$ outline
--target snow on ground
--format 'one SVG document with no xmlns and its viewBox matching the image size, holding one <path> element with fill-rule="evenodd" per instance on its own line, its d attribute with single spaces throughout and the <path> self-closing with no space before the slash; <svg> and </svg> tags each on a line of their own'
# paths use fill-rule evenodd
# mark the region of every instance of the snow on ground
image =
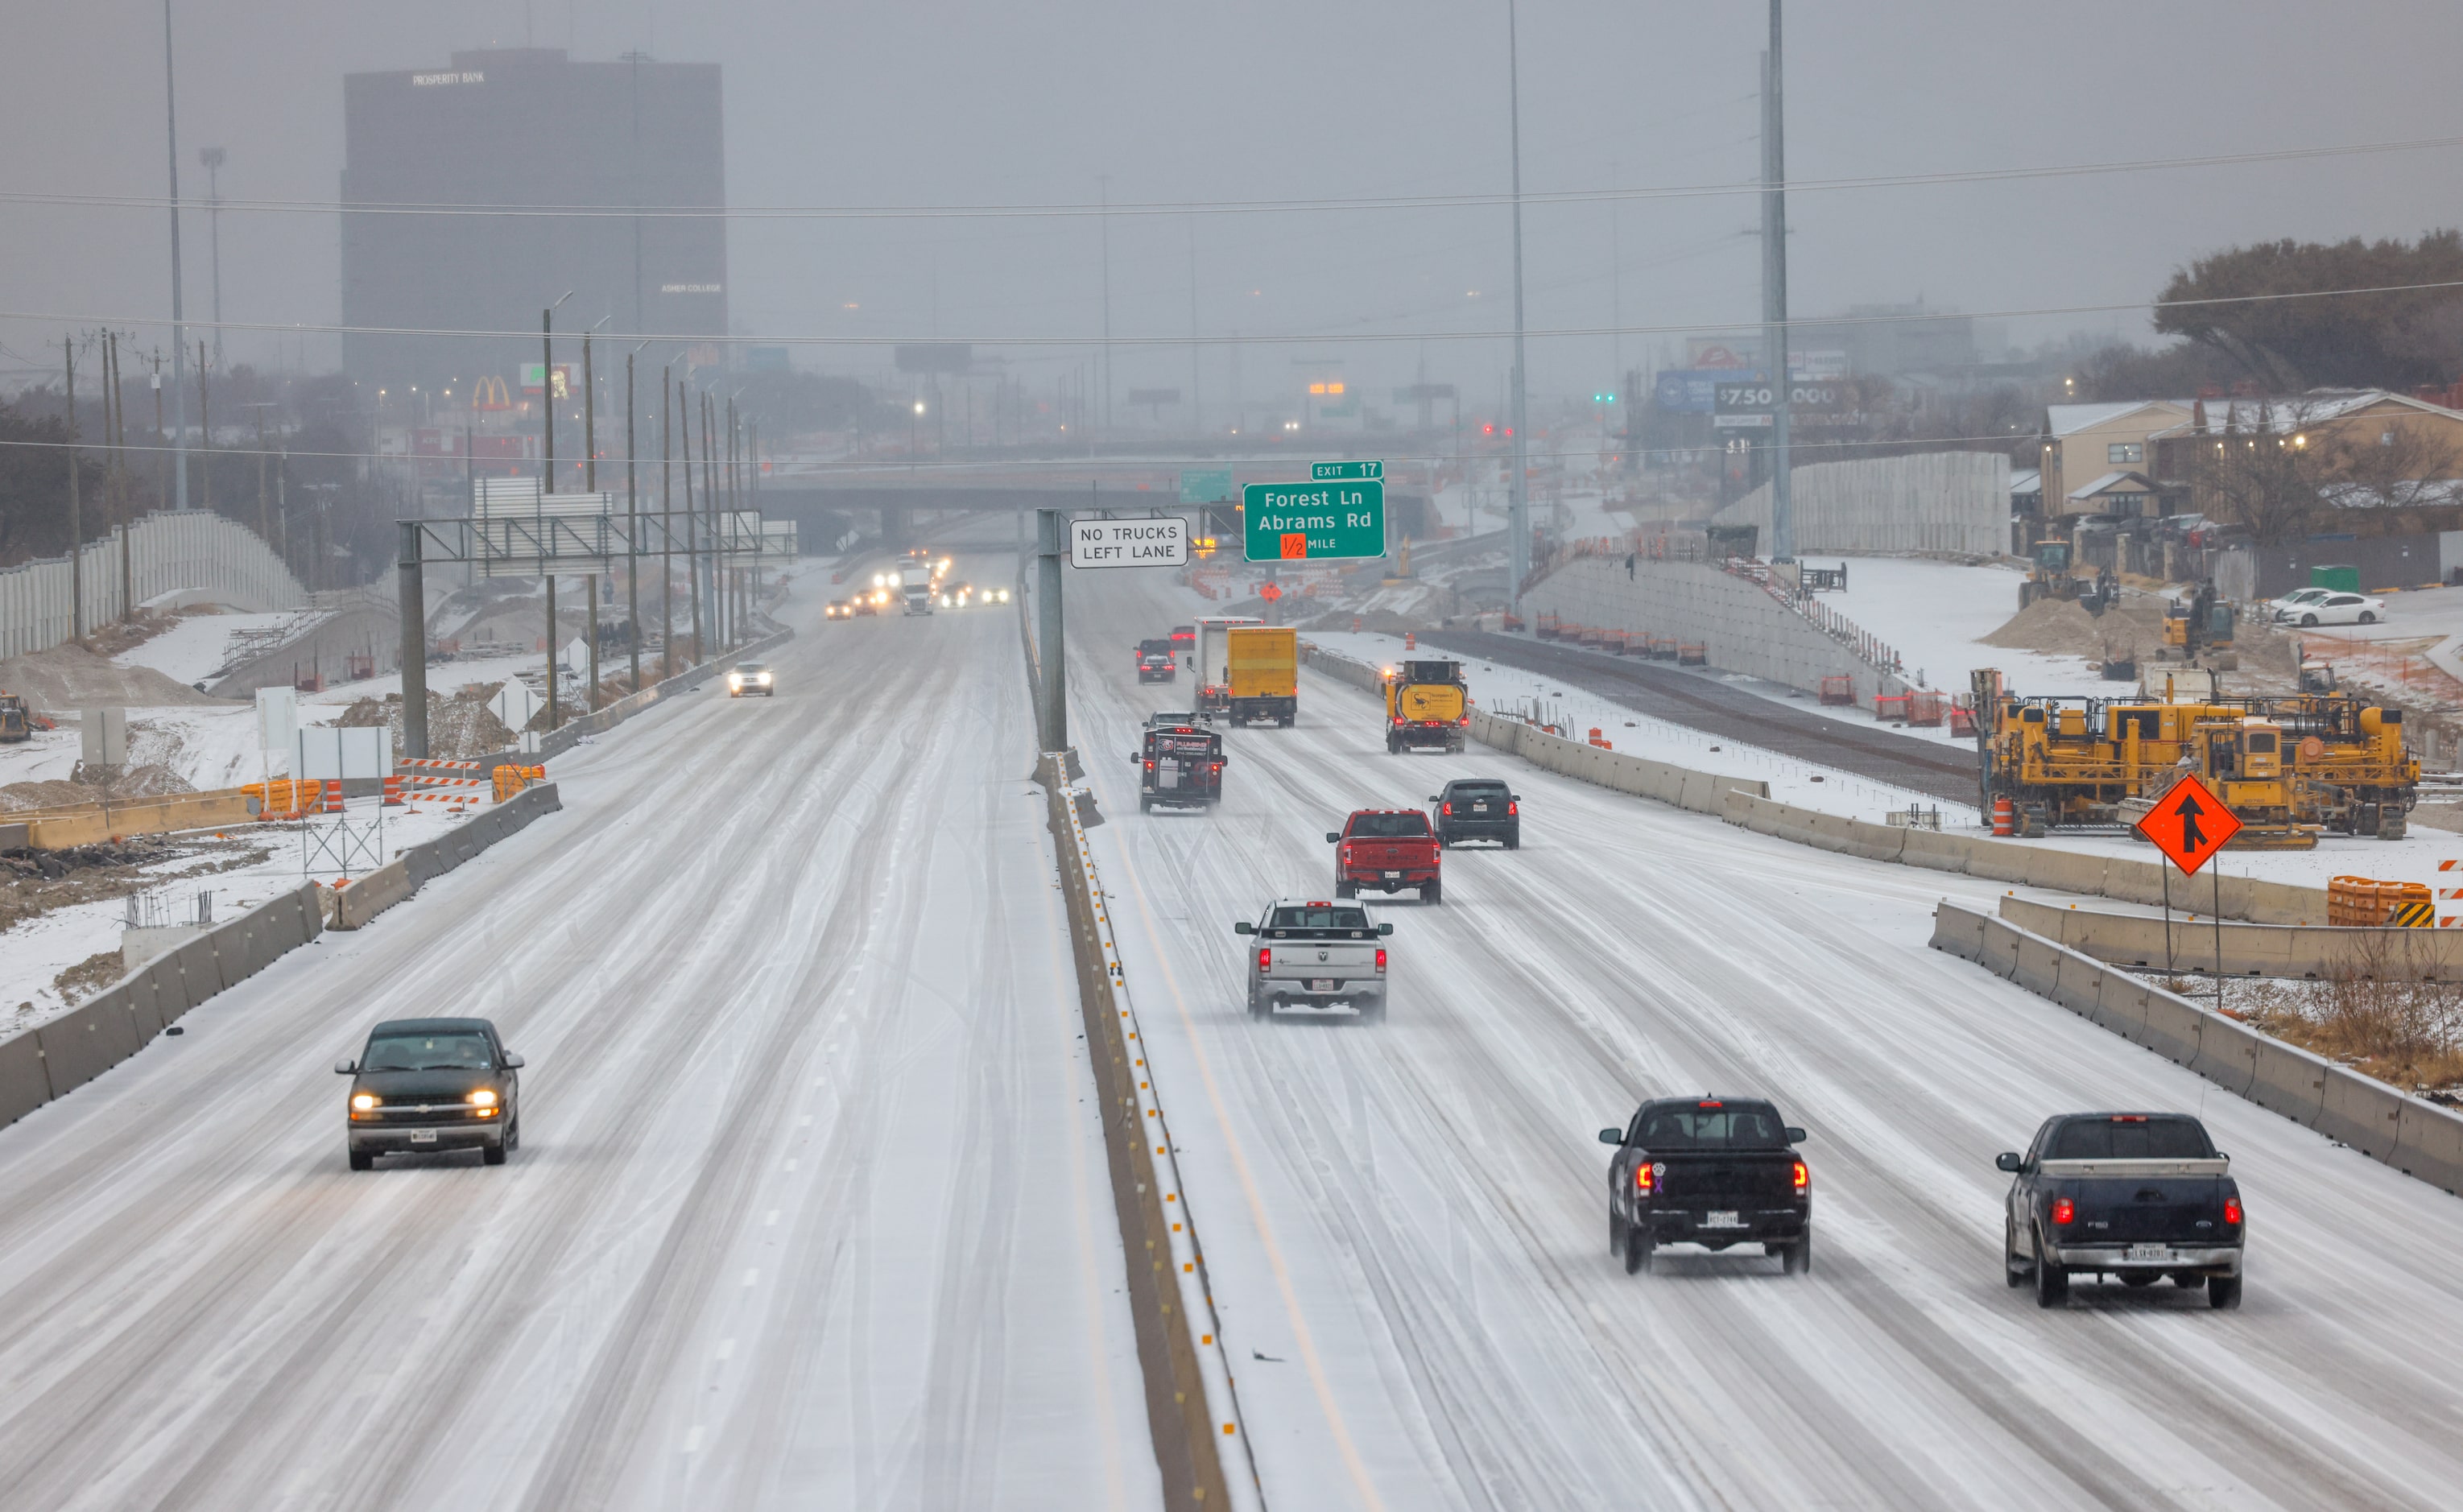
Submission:
<svg viewBox="0 0 2463 1512">
<path fill-rule="evenodd" d="M 534 677 L 545 671 L 545 653 L 526 650 L 511 654 L 467 657 L 451 661 L 431 661 L 425 671 L 429 692 L 448 695 L 472 685 L 493 687 L 527 674 Z M 300 695 L 301 717 L 325 723 L 324 710 L 338 712 L 364 697 L 381 699 L 401 693 L 402 680 L 398 670 L 368 679 L 330 685 L 320 692 Z M 601 672 L 621 670 L 625 664 L 621 656 L 613 659 L 602 656 Z"/>
<path fill-rule="evenodd" d="M 166 630 L 111 659 L 119 666 L 151 668 L 183 684 L 195 684 L 225 668 L 229 660 L 229 641 L 237 632 L 289 626 L 316 616 L 314 610 L 257 614 L 215 613 L 183 615 Z"/>
<path fill-rule="evenodd" d="M 1819 601 L 1899 652 L 1912 681 L 1921 671 L 1921 685 L 1957 693 L 1967 691 L 1971 670 L 1994 667 L 2005 672 L 2008 686 L 2030 693 L 2110 695 L 2115 685 L 2103 681 L 2083 657 L 2053 655 L 1986 645 L 1983 640 L 2016 616 L 2022 573 L 2000 566 L 1967 566 L 1929 560 L 1889 558 L 1847 558 L 1848 590 L 1818 595 Z M 1821 556 L 1804 558 L 1807 566 L 1827 565 Z"/>
<path fill-rule="evenodd" d="M 1493 713 L 1537 708 L 1545 722 L 1561 724 L 1581 739 L 1595 726 L 1617 751 L 1694 769 L 1768 781 L 1773 800 L 1881 823 L 1889 811 L 1940 806 L 1946 827 L 1975 822 L 1976 811 L 1832 768 L 1811 764 L 1749 744 L 1651 718 L 1608 699 L 1527 670 L 1499 664 L 1466 663 L 1466 675 L 1475 703 Z M 1406 655 L 1401 637 L 1365 632 L 1307 631 L 1304 638 L 1357 660 L 1386 668 Z"/>
<path fill-rule="evenodd" d="M 51 986 L 59 973 L 120 943 L 126 901 L 116 898 L 64 907 L 18 923 L 0 937 L 0 1038 L 33 1027 L 72 1007 Z M 327 861 L 310 870 L 298 825 L 263 825 L 224 832 L 270 847 L 263 862 L 207 876 L 197 873 L 213 856 L 166 862 L 150 870 L 159 879 L 150 889 L 165 896 L 173 923 L 189 919 L 192 896 L 202 888 L 214 890 L 214 920 L 227 921 L 311 878 L 332 885 L 344 872 Z M 350 800 L 344 818 L 355 826 L 381 821 L 378 865 L 392 860 L 405 846 L 437 837 L 461 820 L 447 817 L 441 804 L 420 802 L 386 810 L 372 797 Z M 372 866 L 362 864 L 352 866 L 350 875 L 361 875 Z M 252 744 L 253 719 L 247 720 Z"/>
</svg>

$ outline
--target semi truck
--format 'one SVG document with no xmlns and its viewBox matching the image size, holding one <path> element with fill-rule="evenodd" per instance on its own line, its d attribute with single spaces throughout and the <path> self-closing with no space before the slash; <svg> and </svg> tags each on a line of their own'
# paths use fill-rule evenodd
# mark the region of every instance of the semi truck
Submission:
<svg viewBox="0 0 2463 1512">
<path fill-rule="evenodd" d="M 1227 708 L 1233 723 L 1245 725 L 1263 718 L 1286 729 L 1294 725 L 1297 713 L 1297 630 L 1287 626 L 1244 625 L 1227 630 Z"/>
<path fill-rule="evenodd" d="M 1258 618 L 1226 617 L 1199 617 L 1194 625 L 1195 638 L 1189 663 L 1197 681 L 1196 703 L 1199 712 L 1209 714 L 1229 712 L 1231 693 L 1231 655 L 1229 633 L 1234 628 L 1263 625 Z"/>
</svg>

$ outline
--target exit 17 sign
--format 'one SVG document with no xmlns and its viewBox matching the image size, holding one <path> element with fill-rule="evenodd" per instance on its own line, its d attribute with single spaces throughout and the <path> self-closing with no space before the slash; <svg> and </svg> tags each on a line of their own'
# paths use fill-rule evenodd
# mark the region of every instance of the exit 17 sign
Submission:
<svg viewBox="0 0 2463 1512">
<path fill-rule="evenodd" d="M 1372 559 L 1385 556 L 1384 489 L 1381 463 L 1314 464 L 1312 473 L 1339 472 L 1343 475 L 1293 484 L 1250 484 L 1243 489 L 1246 560 Z"/>
</svg>

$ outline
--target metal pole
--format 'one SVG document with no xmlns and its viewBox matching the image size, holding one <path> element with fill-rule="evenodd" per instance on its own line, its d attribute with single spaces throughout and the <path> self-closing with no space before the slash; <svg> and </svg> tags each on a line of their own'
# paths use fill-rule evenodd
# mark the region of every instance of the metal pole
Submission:
<svg viewBox="0 0 2463 1512">
<path fill-rule="evenodd" d="M 1037 657 L 1043 704 L 1039 721 L 1042 751 L 1056 754 L 1068 747 L 1062 580 L 1066 531 L 1062 510 L 1052 508 L 1037 509 Z"/>
<path fill-rule="evenodd" d="M 219 205 L 218 169 L 228 158 L 225 149 L 219 146 L 209 146 L 201 150 L 201 161 L 209 172 L 209 249 L 210 252 L 212 317 L 215 326 L 212 346 L 213 368 L 217 371 L 226 371 L 219 264 Z"/>
<path fill-rule="evenodd" d="M 599 707 L 599 566 L 595 563 L 586 580 L 587 625 L 586 631 L 588 673 L 590 683 L 588 704 L 591 712 L 596 712 Z"/>
<path fill-rule="evenodd" d="M 1509 84 L 1513 208 L 1515 337 L 1512 380 L 1512 433 L 1509 506 L 1509 609 L 1518 618 L 1523 581 L 1532 567 L 1527 476 L 1527 388 L 1523 273 L 1522 222 L 1518 121 L 1518 32 L 1515 0 L 1509 0 Z"/>
<path fill-rule="evenodd" d="M 81 506 L 79 466 L 76 443 L 78 438 L 73 338 L 64 337 L 65 387 L 69 448 L 69 562 L 71 570 L 71 640 L 80 640 L 83 634 Z"/>
<path fill-rule="evenodd" d="M 558 725 L 558 709 L 556 581 L 552 564 L 544 556 L 547 534 L 543 509 L 534 513 L 534 538 L 543 550 L 541 565 L 545 587 L 546 635 L 547 730 L 552 734 Z M 555 481 L 553 362 L 552 357 L 552 306 L 542 309 L 542 387 L 543 449 L 542 495 L 553 494 Z"/>
<path fill-rule="evenodd" d="M 409 758 L 425 758 L 429 755 L 425 667 L 423 553 L 420 523 L 407 520 L 399 522 L 400 535 L 398 604 L 402 634 L 401 664 L 403 708 L 403 755 Z"/>
<path fill-rule="evenodd" d="M 1766 343 L 1765 365 L 1772 375 L 1776 398 L 1772 443 L 1772 521 L 1771 560 L 1793 560 L 1796 554 L 1793 522 L 1790 438 L 1790 388 L 1783 130 L 1783 63 L 1781 42 L 1781 0 L 1770 0 L 1768 54 L 1765 62 L 1764 175 L 1765 188 L 1764 255 Z"/>
<path fill-rule="evenodd" d="M 641 629 L 638 589 L 639 536 L 635 448 L 637 406 L 635 395 L 635 354 L 626 355 L 626 392 L 627 409 L 626 437 L 627 544 L 627 590 L 628 644 L 630 662 L 630 690 L 637 691 L 641 689 L 640 646 Z"/>
<path fill-rule="evenodd" d="M 595 470 L 596 455 L 595 433 L 595 386 L 590 332 L 585 332 L 582 339 L 583 377 L 585 410 L 585 458 L 584 493 L 596 492 Z"/>
<path fill-rule="evenodd" d="M 672 584 L 673 539 L 672 473 L 673 441 L 672 409 L 669 404 L 669 371 L 663 364 L 662 381 L 662 430 L 663 446 L 661 487 L 662 547 L 659 556 L 662 569 L 661 599 L 663 620 L 661 659 L 663 681 L 674 675 L 672 638 L 674 625 Z"/>
<path fill-rule="evenodd" d="M 1099 218 L 1101 253 L 1103 347 L 1101 357 L 1101 379 L 1104 389 L 1101 410 L 1102 430 L 1106 441 L 1111 437 L 1112 424 L 1111 406 L 1113 383 L 1111 335 L 1111 311 L 1109 292 L 1108 220 L 1108 175 L 1099 177 L 1103 212 Z"/>
<path fill-rule="evenodd" d="M 173 365 L 173 415 L 175 426 L 173 471 L 176 510 L 188 509 L 185 380 L 185 337 L 179 209 L 178 165 L 171 0 L 163 0 L 165 45 L 165 77 L 166 135 L 168 143 Z"/>
</svg>

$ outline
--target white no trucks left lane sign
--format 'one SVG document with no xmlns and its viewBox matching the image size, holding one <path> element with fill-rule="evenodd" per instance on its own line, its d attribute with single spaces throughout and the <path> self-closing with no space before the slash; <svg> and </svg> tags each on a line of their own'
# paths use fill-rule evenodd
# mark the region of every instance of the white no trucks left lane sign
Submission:
<svg viewBox="0 0 2463 1512">
<path fill-rule="evenodd" d="M 1144 518 L 1115 519 L 1078 517 L 1071 520 L 1072 564 L 1080 568 L 1182 566 L 1188 561 L 1187 520 L 1182 516 L 1166 515 Z"/>
</svg>

